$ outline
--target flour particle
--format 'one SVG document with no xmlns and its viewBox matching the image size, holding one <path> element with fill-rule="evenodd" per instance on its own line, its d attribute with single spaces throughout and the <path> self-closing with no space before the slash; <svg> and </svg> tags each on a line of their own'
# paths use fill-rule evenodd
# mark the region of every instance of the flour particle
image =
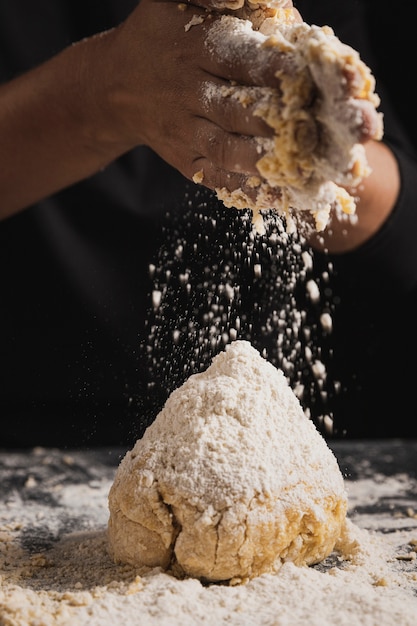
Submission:
<svg viewBox="0 0 417 626">
<path fill-rule="evenodd" d="M 178 387 L 192 374 L 204 371 L 215 356 L 231 342 L 238 339 L 247 340 L 274 365 L 282 370 L 293 389 L 302 390 L 302 404 L 318 417 L 324 412 L 322 389 L 318 389 L 317 373 L 311 369 L 315 360 L 325 363 L 327 356 L 322 353 L 322 336 L 331 334 L 332 294 L 324 289 L 328 278 L 315 272 L 312 253 L 300 228 L 288 233 L 286 221 L 274 212 L 264 216 L 265 234 L 261 236 L 253 228 L 250 211 L 227 209 L 206 190 L 199 190 L 193 199 L 191 208 L 170 214 L 164 227 L 160 252 L 152 267 L 153 294 L 158 293 L 157 307 L 154 294 L 149 310 L 144 355 L 148 373 L 149 422 L 158 413 L 172 391 Z M 327 378 L 324 384 L 332 384 Z"/>
</svg>

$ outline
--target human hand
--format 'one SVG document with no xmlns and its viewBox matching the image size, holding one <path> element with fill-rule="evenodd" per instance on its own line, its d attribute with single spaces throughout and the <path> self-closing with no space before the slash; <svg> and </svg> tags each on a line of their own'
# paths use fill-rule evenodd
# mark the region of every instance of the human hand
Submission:
<svg viewBox="0 0 417 626">
<path fill-rule="evenodd" d="M 93 71 L 91 79 L 106 74 L 103 102 L 107 110 L 109 129 L 130 147 L 139 144 L 146 144 L 190 180 L 199 172 L 204 172 L 202 183 L 212 189 L 223 187 L 234 189 L 244 186 L 248 176 L 260 174 L 255 166 L 261 154 L 257 138 L 271 136 L 273 131 L 259 115 L 253 115 L 254 105 L 243 106 L 239 98 L 223 97 L 221 90 L 233 84 L 265 88 L 278 87 L 279 83 L 276 72 L 285 68 L 287 61 L 283 53 L 259 45 L 256 32 L 249 32 L 242 22 L 242 29 L 230 33 L 224 43 L 210 34 L 221 17 L 196 7 L 187 7 L 168 1 L 143 0 L 125 22 L 105 37 L 100 58 L 101 71 Z"/>
<path fill-rule="evenodd" d="M 147 145 L 185 176 L 214 190 L 243 193 L 250 199 L 258 193 L 252 179 L 262 177 L 258 165 L 264 154 L 264 140 L 273 141 L 275 128 L 259 114 L 259 103 L 267 103 L 271 96 L 276 100 L 276 111 L 280 110 L 281 86 L 286 77 L 296 75 L 292 57 L 276 46 L 265 45 L 266 38 L 249 21 L 166 0 L 142 0 L 126 21 L 117 27 L 72 45 L 37 68 L 1 86 L 0 139 L 4 147 L 0 181 L 3 217 L 21 209 L 100 170 L 120 155 L 139 145 Z M 372 114 L 369 125 L 359 120 L 357 135 L 362 142 L 372 135 Z M 315 137 L 314 124 L 311 133 L 301 133 L 309 146 Z M 231 29 L 222 29 L 224 19 L 234 21 Z M 356 82 L 353 76 L 346 85 Z"/>
<path fill-rule="evenodd" d="M 221 17 L 218 13 L 167 1 L 143 0 L 127 21 L 114 31 L 106 46 L 110 81 L 117 80 L 116 88 L 122 91 L 111 99 L 123 103 L 119 110 L 112 110 L 113 123 L 133 143 L 144 143 L 154 149 L 160 156 L 190 179 L 195 179 L 212 189 L 243 190 L 250 195 L 255 193 L 248 181 L 260 174 L 257 164 L 262 153 L 260 139 L 273 136 L 272 127 L 255 110 L 262 99 L 268 99 L 274 89 L 274 98 L 279 97 L 280 84 L 294 71 L 293 56 L 279 47 L 263 45 L 265 39 L 241 19 L 228 31 L 217 30 Z M 355 139 L 361 143 L 374 136 L 378 121 L 372 104 L 357 99 L 355 112 L 362 111 L 362 119 L 355 122 Z M 358 77 L 353 73 L 345 76 L 341 94 L 347 100 L 355 98 L 354 89 Z M 314 123 L 307 128 L 309 149 L 314 149 L 315 130 Z M 322 87 L 327 78 L 325 72 L 316 81 Z M 220 0 L 200 0 L 208 6 L 213 1 L 220 7 Z M 110 97 L 114 89 L 114 81 L 108 88 Z"/>
<path fill-rule="evenodd" d="M 220 89 L 247 86 L 276 87 L 280 84 L 275 72 L 285 66 L 285 55 L 259 46 L 256 32 L 242 30 L 227 34 L 226 40 L 208 36 L 223 17 L 194 6 L 188 7 L 171 1 L 143 0 L 125 22 L 114 28 L 73 44 L 39 66 L 0 86 L 0 142 L 4 148 L 0 162 L 1 219 L 101 170 L 118 157 L 139 145 L 147 145 L 190 180 L 204 171 L 203 184 L 212 189 L 220 188 L 237 189 L 244 186 L 248 177 L 257 173 L 256 162 L 259 157 L 259 137 L 271 136 L 273 131 L 260 117 L 253 114 L 253 106 L 243 106 L 238 97 L 223 97 Z"/>
</svg>

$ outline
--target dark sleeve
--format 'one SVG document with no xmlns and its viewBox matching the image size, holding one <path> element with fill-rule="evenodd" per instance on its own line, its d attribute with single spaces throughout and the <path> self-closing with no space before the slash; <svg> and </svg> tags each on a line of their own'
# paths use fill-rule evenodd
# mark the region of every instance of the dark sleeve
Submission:
<svg viewBox="0 0 417 626">
<path fill-rule="evenodd" d="M 326 400 L 323 406 L 319 400 L 311 408 L 312 416 L 320 423 L 320 415 L 332 415 L 334 427 L 333 436 L 345 438 L 405 438 L 417 436 L 417 414 L 415 398 L 415 358 L 417 347 L 417 249 L 415 242 L 417 227 L 417 187 L 415 183 L 417 173 L 416 162 L 393 144 L 401 172 L 401 193 L 395 208 L 387 221 L 371 239 L 355 251 L 339 255 L 314 255 L 315 277 L 318 282 L 328 272 L 329 278 L 325 285 L 322 304 L 332 311 L 333 331 L 327 336 L 321 336 L 318 341 L 327 374 Z"/>
<path fill-rule="evenodd" d="M 336 268 L 339 276 L 345 275 L 344 288 L 348 287 L 355 289 L 359 286 L 367 290 L 371 297 L 373 291 L 388 289 L 396 294 L 407 293 L 417 288 L 417 247 L 416 243 L 417 223 L 417 187 L 415 183 L 417 175 L 417 164 L 412 158 L 395 146 L 391 145 L 399 164 L 401 179 L 401 189 L 399 198 L 391 215 L 378 232 L 368 241 L 355 251 L 339 255 L 330 255 L 330 260 Z"/>
</svg>

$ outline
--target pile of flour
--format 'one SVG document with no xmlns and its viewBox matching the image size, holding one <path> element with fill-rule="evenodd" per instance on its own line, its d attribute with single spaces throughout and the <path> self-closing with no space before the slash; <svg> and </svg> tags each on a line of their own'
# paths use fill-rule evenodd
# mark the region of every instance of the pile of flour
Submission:
<svg viewBox="0 0 417 626">
<path fill-rule="evenodd" d="M 155 420 L 120 464 L 109 498 L 110 515 L 109 528 L 110 550 L 115 561 L 178 570 L 183 574 L 210 581 L 243 580 L 278 570 L 285 560 L 300 565 L 317 563 L 329 555 L 342 534 L 347 506 L 344 482 L 335 457 L 313 424 L 304 414 L 299 401 L 291 389 L 283 373 L 266 360 L 247 341 L 237 340 L 216 356 L 206 371 L 194 375 L 172 393 Z"/>
<path fill-rule="evenodd" d="M 415 626 L 417 610 L 417 558 L 417 513 L 410 510 L 407 517 L 400 504 L 408 492 L 417 493 L 417 480 L 400 473 L 385 481 L 366 478 L 348 482 L 350 517 L 366 527 L 348 524 L 344 544 L 318 566 L 298 567 L 291 563 L 284 564 L 276 574 L 264 574 L 240 585 L 203 584 L 196 578 L 179 579 L 159 569 L 114 564 L 108 555 L 106 529 L 108 492 L 112 482 L 112 472 L 80 484 L 67 483 L 67 474 L 60 475 L 60 465 L 70 463 L 70 454 L 64 453 L 59 464 L 59 451 L 38 450 L 33 459 L 33 467 L 52 468 L 46 484 L 53 485 L 54 506 L 45 505 L 38 496 L 35 475 L 20 492 L 11 492 L 0 509 L 0 626 L 143 626 L 218 626 L 223 623 L 232 626 L 367 626 Z M 43 528 L 43 538 L 54 537 L 63 523 L 64 511 L 68 530 L 62 539 L 37 550 L 28 550 L 26 540 Z M 382 521 L 380 513 L 375 520 L 361 513 L 371 497 L 381 503 L 379 510 L 385 512 Z M 79 471 L 84 467 L 86 476 L 91 476 L 95 465 L 78 459 Z M 363 529 L 375 526 L 378 519 L 384 531 Z M 75 523 L 79 530 L 70 532 Z M 17 473 L 21 463 L 12 470 Z"/>
</svg>

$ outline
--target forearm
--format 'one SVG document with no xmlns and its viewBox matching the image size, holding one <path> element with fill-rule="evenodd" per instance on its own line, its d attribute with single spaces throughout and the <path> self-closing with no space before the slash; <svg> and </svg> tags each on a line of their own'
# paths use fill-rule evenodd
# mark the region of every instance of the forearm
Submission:
<svg viewBox="0 0 417 626">
<path fill-rule="evenodd" d="M 313 234 L 311 240 L 313 247 L 319 250 L 325 249 L 332 253 L 341 253 L 351 251 L 363 244 L 377 232 L 392 212 L 400 191 L 400 177 L 398 165 L 395 157 L 389 148 L 382 142 L 369 141 L 366 146 L 367 159 L 371 169 L 371 173 L 356 190 L 350 190 L 357 199 L 356 215 L 353 220 L 348 219 L 339 219 L 334 214 L 327 229 L 323 232 Z"/>
<path fill-rule="evenodd" d="M 108 111 L 104 89 L 105 82 L 92 74 L 101 66 L 93 60 L 99 58 L 110 34 L 106 33 L 71 46 L 46 63 L 0 87 L 0 208 L 0 218 L 6 217 L 57 191 L 97 172 L 115 158 L 131 147 L 125 143 L 119 142 L 107 129 L 112 127 L 105 122 Z"/>
</svg>

